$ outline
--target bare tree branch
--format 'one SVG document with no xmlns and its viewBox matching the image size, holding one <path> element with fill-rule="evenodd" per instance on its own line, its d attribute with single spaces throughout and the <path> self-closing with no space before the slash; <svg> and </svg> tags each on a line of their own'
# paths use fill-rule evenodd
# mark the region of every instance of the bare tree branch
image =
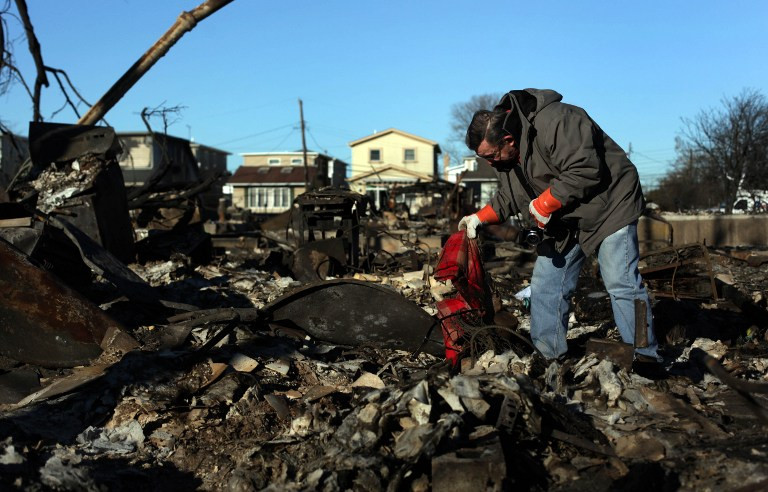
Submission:
<svg viewBox="0 0 768 492">
<path fill-rule="evenodd" d="M 161 156 L 159 167 L 152 174 L 141 186 L 128 192 L 129 203 L 133 203 L 148 191 L 153 189 L 164 177 L 168 173 L 172 166 L 173 162 L 168 154 L 167 139 L 163 137 L 160 138 L 156 137 L 150 123 L 150 118 L 158 116 L 162 118 L 164 129 L 163 134 L 167 136 L 168 120 L 168 115 L 174 114 L 179 115 L 185 106 L 177 106 L 169 108 L 163 107 L 164 102 L 151 110 L 145 107 L 140 114 L 143 122 L 148 131 L 156 140 L 160 144 Z"/>
<path fill-rule="evenodd" d="M 682 152 L 701 173 L 718 184 L 721 196 L 726 205 L 726 212 L 730 213 L 738 192 L 764 188 L 768 186 L 768 103 L 763 95 L 755 90 L 745 89 L 738 96 L 722 99 L 722 109 L 703 109 L 695 118 L 682 118 L 684 127 L 681 133 L 680 146 L 678 152 Z"/>
<path fill-rule="evenodd" d="M 33 103 L 33 120 L 38 121 L 42 120 L 40 108 L 42 86 L 49 87 L 49 81 L 47 75 L 48 71 L 53 74 L 65 100 L 61 107 L 52 113 L 51 120 L 67 107 L 71 108 L 76 116 L 80 118 L 78 108 L 81 103 L 88 107 L 92 106 L 80 93 L 64 70 L 44 65 L 42 58 L 40 45 L 35 35 L 25 0 L 15 0 L 19 13 L 18 17 L 9 12 L 11 0 L 4 0 L 4 5 L 0 9 L 0 94 L 5 93 L 14 80 L 18 80 L 21 84 Z M 23 75 L 14 63 L 11 43 L 6 34 L 8 32 L 7 21 L 8 16 L 23 25 L 31 54 L 35 62 L 37 73 L 34 88 L 30 88 Z"/>
<path fill-rule="evenodd" d="M 58 84 L 62 93 L 65 98 L 65 103 L 61 108 L 52 114 L 51 119 L 53 117 L 68 105 L 69 105 L 79 120 L 80 115 L 77 109 L 80 101 L 89 106 L 92 105 L 86 101 L 73 85 L 66 72 L 63 70 L 45 66 L 45 70 L 52 73 Z M 66 88 L 60 76 L 63 76 L 71 90 L 76 95 L 79 100 L 78 104 L 76 104 L 72 101 Z"/>
<path fill-rule="evenodd" d="M 0 72 L 4 68 L 6 56 L 5 29 L 5 19 L 1 17 L 2 13 L 0 13 Z"/>
<path fill-rule="evenodd" d="M 36 68 L 37 76 L 35 81 L 33 97 L 33 121 L 42 121 L 40 109 L 41 90 L 43 86 L 48 87 L 49 83 L 46 75 L 45 66 L 43 62 L 40 45 L 36 37 L 29 15 L 26 3 L 26 0 L 16 0 L 17 9 L 21 18 L 25 30 L 30 52 L 34 60 Z"/>
<path fill-rule="evenodd" d="M 4 94 L 8 89 L 13 79 L 13 72 L 12 68 L 14 64 L 11 48 L 11 44 L 5 34 L 8 30 L 5 16 L 8 15 L 8 10 L 10 6 L 10 0 L 6 0 L 0 12 L 0 94 Z"/>
<path fill-rule="evenodd" d="M 151 133 L 153 133 L 149 120 L 154 117 L 160 117 L 163 123 L 163 133 L 167 134 L 168 127 L 179 120 L 182 112 L 187 107 L 179 105 L 171 107 L 162 106 L 166 103 L 164 102 L 152 109 L 145 107 L 140 114 L 143 121 L 147 129 Z M 171 120 L 170 116 L 174 116 L 175 117 Z"/>
<path fill-rule="evenodd" d="M 72 82 L 68 75 L 66 71 L 49 66 L 45 66 L 46 71 L 53 73 L 63 93 L 67 93 L 66 89 L 60 79 L 60 76 L 64 78 L 67 84 L 70 89 L 77 97 L 79 101 L 91 107 L 91 105 L 79 92 Z"/>
<path fill-rule="evenodd" d="M 67 96 L 65 94 L 65 100 L 59 108 L 52 112 L 50 117 L 49 118 L 51 121 L 69 105 L 71 106 L 71 102 Z M 75 113 L 77 114 L 76 110 Z"/>
<path fill-rule="evenodd" d="M 498 102 L 501 98 L 501 93 L 473 95 L 468 101 L 453 104 L 450 109 L 450 123 L 451 133 L 449 139 L 449 143 L 443 146 L 443 150 L 449 155 L 452 161 L 460 162 L 462 155 L 466 154 L 467 150 L 464 142 L 466 131 L 470 123 L 475 112 L 479 110 L 491 110 Z"/>
<path fill-rule="evenodd" d="M 25 89 L 30 98 L 30 99 L 34 99 L 32 91 L 21 73 L 15 66 L 16 65 L 8 64 L 5 67 L 9 70 L 15 75 L 17 79 L 22 85 Z"/>
<path fill-rule="evenodd" d="M 479 110 L 491 110 L 498 102 L 503 94 L 497 93 L 488 94 L 474 95 L 467 101 L 460 103 L 453 104 L 450 110 L 452 139 L 463 144 L 466 131 L 470 123 L 475 112 Z"/>
</svg>

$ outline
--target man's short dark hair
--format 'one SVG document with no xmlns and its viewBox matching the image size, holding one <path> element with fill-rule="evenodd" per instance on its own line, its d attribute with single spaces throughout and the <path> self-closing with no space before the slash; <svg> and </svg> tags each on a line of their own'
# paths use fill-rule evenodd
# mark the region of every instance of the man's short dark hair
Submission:
<svg viewBox="0 0 768 492">
<path fill-rule="evenodd" d="M 469 149 L 476 152 L 481 142 L 485 140 L 494 145 L 500 145 L 506 133 L 503 129 L 504 122 L 507 115 L 506 111 L 496 111 L 480 110 L 474 113 L 472 120 L 467 130 L 465 142 Z"/>
</svg>

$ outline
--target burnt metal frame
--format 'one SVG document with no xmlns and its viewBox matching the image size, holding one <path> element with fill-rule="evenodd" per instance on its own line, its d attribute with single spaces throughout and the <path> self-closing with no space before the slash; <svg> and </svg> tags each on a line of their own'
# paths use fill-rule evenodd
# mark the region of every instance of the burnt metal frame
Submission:
<svg viewBox="0 0 768 492">
<path fill-rule="evenodd" d="M 339 237 L 343 239 L 348 265 L 358 268 L 360 260 L 360 220 L 361 206 L 364 207 L 363 196 L 346 192 L 327 192 L 320 191 L 301 194 L 294 201 L 298 205 L 299 221 L 299 236 L 298 241 L 301 246 L 319 239 L 325 239 Z M 333 232 L 332 236 L 326 237 L 327 232 Z M 321 235 L 318 239 L 315 234 Z"/>
<path fill-rule="evenodd" d="M 720 299 L 718 295 L 711 261 L 707 247 L 701 243 L 691 243 L 683 245 L 665 248 L 648 252 L 640 256 L 641 260 L 657 255 L 674 253 L 676 260 L 672 263 L 641 268 L 639 272 L 643 275 L 672 269 L 671 286 L 671 292 L 654 291 L 654 295 L 658 297 L 670 297 L 677 300 L 685 298 L 690 299 L 700 299 L 700 296 L 682 292 L 676 292 L 675 286 L 676 276 L 679 269 L 684 266 L 700 263 L 703 257 L 709 279 L 711 296 L 714 301 L 719 301 Z M 701 257 L 683 259 L 680 252 L 691 249 L 700 249 L 702 253 Z"/>
</svg>

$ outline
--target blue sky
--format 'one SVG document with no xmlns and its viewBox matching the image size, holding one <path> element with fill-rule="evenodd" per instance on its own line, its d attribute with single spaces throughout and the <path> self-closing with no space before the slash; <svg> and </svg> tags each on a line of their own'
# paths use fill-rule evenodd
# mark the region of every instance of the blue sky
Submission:
<svg viewBox="0 0 768 492">
<path fill-rule="evenodd" d="M 584 107 L 609 135 L 626 148 L 632 143 L 632 157 L 647 184 L 663 174 L 674 157 L 674 140 L 682 126 L 681 117 L 692 117 L 705 108 L 719 107 L 723 97 L 732 97 L 749 87 L 768 95 L 768 3 L 763 0 L 700 1 L 577 1 L 502 2 L 442 0 L 369 2 L 359 1 L 271 2 L 236 0 L 187 33 L 107 115 L 107 121 L 119 131 L 143 130 L 139 112 L 145 107 L 185 105 L 181 118 L 170 127 L 169 133 L 232 152 L 228 166 L 233 170 L 243 161 L 239 153 L 301 149 L 298 100 L 303 99 L 308 147 L 350 161 L 348 142 L 391 126 L 447 145 L 450 134 L 450 107 L 475 95 L 528 87 L 551 88 L 563 94 L 564 101 Z M 194 8 L 202 0 L 26 0 L 46 65 L 66 70 L 83 96 L 93 104 L 171 25 L 182 11 Z M 18 84 L 0 100 L 0 121 L 23 135 L 32 116 L 30 99 Z M 31 84 L 35 70 L 17 21 L 8 18 L 17 64 Z M 50 116 L 64 103 L 54 81 L 43 93 L 43 114 L 46 121 L 75 122 L 77 118 L 68 108 L 51 120 Z"/>
</svg>

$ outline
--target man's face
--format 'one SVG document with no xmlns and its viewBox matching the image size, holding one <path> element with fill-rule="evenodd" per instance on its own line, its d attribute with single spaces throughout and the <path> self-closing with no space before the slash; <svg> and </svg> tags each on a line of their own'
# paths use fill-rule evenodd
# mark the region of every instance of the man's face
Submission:
<svg viewBox="0 0 768 492">
<path fill-rule="evenodd" d="M 491 166 L 500 171 L 508 171 L 515 165 L 519 163 L 519 150 L 513 137 L 505 135 L 504 139 L 500 145 L 495 145 L 483 140 L 477 149 L 477 156 L 488 161 Z"/>
</svg>

